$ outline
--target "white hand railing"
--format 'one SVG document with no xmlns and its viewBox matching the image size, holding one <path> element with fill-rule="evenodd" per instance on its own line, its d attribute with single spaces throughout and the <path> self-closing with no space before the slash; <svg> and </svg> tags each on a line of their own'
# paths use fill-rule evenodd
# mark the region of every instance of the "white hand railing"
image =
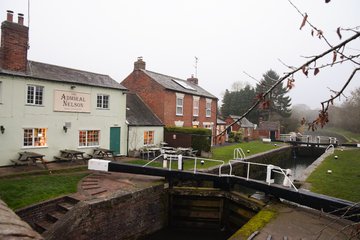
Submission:
<svg viewBox="0 0 360 240">
<path fill-rule="evenodd" d="M 241 159 L 245 159 L 246 156 L 245 155 L 244 150 L 243 152 L 242 148 L 235 148 L 234 150 L 233 157 L 234 155 L 234 159 L 240 160 Z"/>
</svg>

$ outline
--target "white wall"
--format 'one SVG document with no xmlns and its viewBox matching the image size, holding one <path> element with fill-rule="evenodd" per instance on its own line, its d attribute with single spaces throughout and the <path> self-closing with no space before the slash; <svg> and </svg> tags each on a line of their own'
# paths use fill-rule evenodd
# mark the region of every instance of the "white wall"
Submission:
<svg viewBox="0 0 360 240">
<path fill-rule="evenodd" d="M 144 147 L 144 132 L 147 131 L 154 131 L 154 144 L 159 146 L 162 141 L 163 143 L 164 132 L 164 128 L 163 126 L 159 127 L 154 126 L 138 127 L 130 126 L 129 129 L 129 151 L 135 150 L 139 150 L 140 148 Z"/>
<path fill-rule="evenodd" d="M 120 90 L 63 83 L 26 78 L 6 76 L 2 75 L 0 79 L 2 83 L 0 106 L 0 125 L 4 125 L 5 129 L 4 135 L 0 133 L 0 166 L 11 165 L 10 159 L 18 159 L 18 151 L 33 151 L 39 153 L 44 154 L 46 160 L 52 161 L 54 156 L 58 156 L 61 149 L 71 149 L 83 151 L 87 153 L 92 153 L 92 147 L 79 147 L 79 130 L 100 130 L 100 147 L 109 148 L 110 138 L 110 127 L 116 126 L 121 128 L 121 154 L 126 154 L 126 141 L 127 127 L 125 123 L 126 95 Z M 90 113 L 60 112 L 54 112 L 54 103 L 53 94 L 55 90 L 74 91 L 76 92 L 89 93 L 91 97 L 91 104 Z M 23 147 L 23 128 L 47 128 L 47 147 Z M 26 92 L 28 84 L 44 86 L 44 93 L 43 106 L 32 106 L 26 105 Z M 96 100 L 97 94 L 105 94 L 109 95 L 109 110 L 101 109 L 96 109 Z M 71 122 L 71 128 L 65 133 L 63 129 L 65 122 Z M 76 85 L 76 89 L 70 90 L 70 85 Z"/>
</svg>

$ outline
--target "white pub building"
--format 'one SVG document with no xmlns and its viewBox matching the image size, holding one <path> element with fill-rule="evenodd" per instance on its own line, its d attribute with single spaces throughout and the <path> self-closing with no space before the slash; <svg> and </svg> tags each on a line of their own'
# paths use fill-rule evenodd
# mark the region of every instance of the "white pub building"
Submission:
<svg viewBox="0 0 360 240">
<path fill-rule="evenodd" d="M 0 73 L 0 166 L 11 165 L 11 159 L 18 159 L 19 152 L 28 151 L 35 152 L 44 155 L 46 160 L 51 161 L 64 149 L 76 150 L 91 154 L 96 146 L 113 150 L 115 154 L 126 154 L 126 127 L 126 88 L 107 75 L 98 74 L 27 60 L 28 40 L 28 27 L 23 25 L 23 15 L 19 13 L 17 22 L 13 22 L 13 12 L 8 11 L 6 20 L 1 24 Z"/>
</svg>

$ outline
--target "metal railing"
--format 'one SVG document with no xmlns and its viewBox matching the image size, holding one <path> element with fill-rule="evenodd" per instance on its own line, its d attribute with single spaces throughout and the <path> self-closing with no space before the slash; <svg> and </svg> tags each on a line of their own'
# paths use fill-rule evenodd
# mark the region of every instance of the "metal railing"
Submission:
<svg viewBox="0 0 360 240">
<path fill-rule="evenodd" d="M 293 187 L 297 192 L 298 190 L 286 172 L 289 172 L 289 169 L 283 169 L 278 166 L 273 165 L 269 164 L 256 163 L 252 162 L 246 162 L 242 160 L 230 160 L 229 163 L 230 170 L 229 175 L 232 176 L 237 177 L 237 176 L 232 174 L 232 169 L 233 169 L 232 165 L 233 163 L 237 163 L 247 165 L 246 181 L 250 179 L 250 169 L 252 165 L 257 166 L 261 166 L 266 167 L 267 173 L 265 182 L 266 182 L 270 185 L 272 182 L 273 184 L 273 179 L 271 177 L 271 173 L 272 171 L 276 173 L 280 174 L 284 176 L 284 180 L 286 179 L 292 188 Z M 285 185 L 285 181 L 283 181 L 283 185 Z"/>
<path fill-rule="evenodd" d="M 283 185 L 293 187 L 297 192 L 298 190 L 289 177 L 290 169 L 283 169 L 277 166 L 269 164 L 256 163 L 252 162 L 247 162 L 242 159 L 234 159 L 229 161 L 229 167 L 230 169 L 229 174 L 222 174 L 222 169 L 225 164 L 226 163 L 222 160 L 209 159 L 198 157 L 185 156 L 179 155 L 175 155 L 161 154 L 144 165 L 143 164 L 143 168 L 147 166 L 158 159 L 163 158 L 163 167 L 168 168 L 171 172 L 172 168 L 172 162 L 175 161 L 178 163 L 178 170 L 183 170 L 183 166 L 184 160 L 194 160 L 194 164 L 193 173 L 196 174 L 199 168 L 199 164 L 203 165 L 207 162 L 214 162 L 219 163 L 219 170 L 218 175 L 219 177 L 223 176 L 227 176 L 240 177 L 232 174 L 233 167 L 233 163 L 237 163 L 247 165 L 246 181 L 250 179 L 250 170 L 251 166 L 259 166 L 266 167 L 266 177 L 265 182 L 269 184 L 274 183 L 274 179 L 271 178 L 271 173 L 273 172 L 284 176 Z"/>
<path fill-rule="evenodd" d="M 331 144 L 326 148 L 325 152 L 330 153 L 328 154 L 333 154 L 335 150 L 335 149 L 334 145 Z"/>
<path fill-rule="evenodd" d="M 167 161 L 170 163 L 165 167 L 172 171 L 172 162 L 175 161 L 179 163 L 180 160 L 181 162 L 181 166 L 185 159 L 186 160 L 194 160 L 194 166 L 193 171 L 195 175 L 198 170 L 198 168 L 199 164 L 204 166 L 205 162 L 214 162 L 219 163 L 219 174 L 217 175 L 221 176 L 221 172 L 222 168 L 225 164 L 226 163 L 222 160 L 209 159 L 198 157 L 187 156 L 179 155 L 173 155 L 165 154 L 161 153 L 160 155 L 143 165 L 142 167 L 145 167 L 149 165 L 153 162 L 157 160 L 162 158 L 163 161 Z M 178 167 L 179 170 L 179 165 Z"/>
<path fill-rule="evenodd" d="M 234 150 L 233 157 L 234 155 L 234 159 L 240 160 L 241 159 L 245 159 L 246 156 L 245 155 L 244 150 L 243 152 L 242 148 L 235 148 Z"/>
<path fill-rule="evenodd" d="M 280 140 L 285 142 L 290 141 L 296 141 L 310 143 L 320 143 L 318 144 L 325 143 L 335 144 L 337 143 L 337 139 L 336 137 L 320 136 L 316 136 L 308 135 L 298 136 L 291 134 L 280 134 Z"/>
</svg>

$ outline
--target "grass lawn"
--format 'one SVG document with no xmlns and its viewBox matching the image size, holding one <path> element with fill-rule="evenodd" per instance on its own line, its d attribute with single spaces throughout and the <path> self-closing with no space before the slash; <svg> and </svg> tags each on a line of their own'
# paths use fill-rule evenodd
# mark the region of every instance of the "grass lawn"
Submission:
<svg viewBox="0 0 360 240">
<path fill-rule="evenodd" d="M 211 158 L 216 159 L 223 160 L 227 162 L 232 159 L 233 159 L 233 155 L 234 149 L 238 148 L 242 148 L 242 149 L 247 157 L 248 156 L 278 148 L 277 146 L 276 146 L 272 143 L 264 143 L 260 141 L 253 141 L 249 142 L 245 142 L 233 145 L 221 147 L 214 148 L 212 149 L 213 157 Z M 247 153 L 247 151 L 248 150 L 251 152 Z M 279 143 L 276 144 L 279 145 Z"/>
<path fill-rule="evenodd" d="M 325 159 L 323 163 L 319 166 L 316 169 L 309 177 L 306 181 L 311 183 L 311 191 L 318 193 L 335 197 L 347 200 L 354 202 L 360 202 L 360 149 L 353 149 L 351 150 L 343 150 L 345 151 L 336 150 L 334 154 Z M 327 170 L 332 170 L 331 174 L 327 174 Z M 337 154 L 338 159 L 333 158 Z"/>
<path fill-rule="evenodd" d="M 67 194 L 73 193 L 77 191 L 77 185 L 80 180 L 88 174 L 83 172 L 72 172 L 68 173 L 60 173 L 41 175 L 28 175 L 4 178 L 0 179 L 0 198 L 9 205 L 8 206 L 14 210 L 39 202 Z"/>
<path fill-rule="evenodd" d="M 263 143 L 260 141 L 253 141 L 251 142 L 241 143 L 229 146 L 219 147 L 212 149 L 213 156 L 212 159 L 215 160 L 221 160 L 225 162 L 225 165 L 229 160 L 233 159 L 233 155 L 234 149 L 238 148 L 242 148 L 246 156 L 249 156 L 254 154 L 263 152 L 278 148 L 271 143 Z M 198 158 L 197 163 L 197 169 L 204 169 L 215 166 L 221 165 L 221 162 L 205 161 L 203 165 L 200 164 L 200 160 Z M 189 170 L 194 169 L 194 160 L 185 158 L 184 165 L 184 170 Z M 138 160 L 132 160 L 126 163 L 141 165 L 144 165 L 149 161 L 140 159 Z M 147 166 L 156 167 L 162 167 L 162 162 L 155 161 Z M 177 161 L 173 161 L 171 169 L 177 169 Z M 250 150 L 250 153 L 247 153 L 247 150 Z"/>
</svg>

